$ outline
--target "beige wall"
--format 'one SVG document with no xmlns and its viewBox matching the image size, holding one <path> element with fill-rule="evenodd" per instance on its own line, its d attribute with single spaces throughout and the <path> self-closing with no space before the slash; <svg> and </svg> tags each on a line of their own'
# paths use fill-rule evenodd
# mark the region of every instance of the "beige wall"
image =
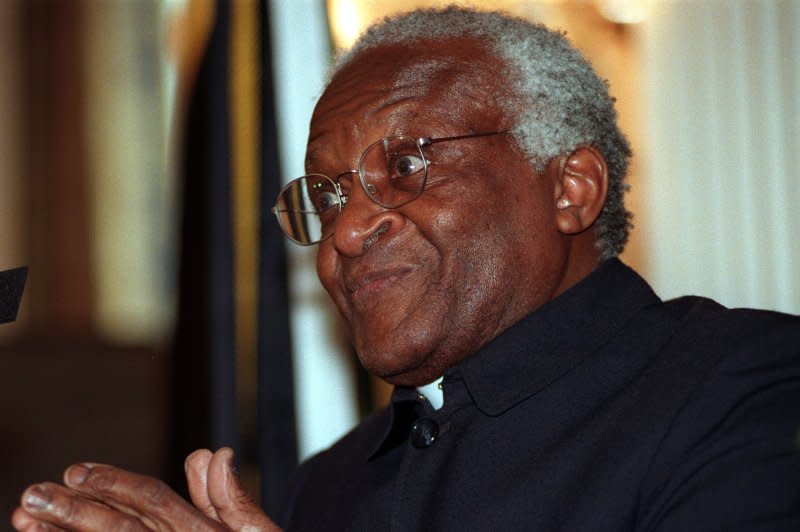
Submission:
<svg viewBox="0 0 800 532">
<path fill-rule="evenodd" d="M 641 143 L 646 170 L 642 175 L 642 235 L 646 274 L 663 297 L 673 297 L 688 293 L 703 293 L 729 306 L 760 307 L 800 313 L 800 92 L 800 3 L 793 0 L 720 0 L 712 1 L 659 2 L 639 31 L 637 45 L 642 51 L 641 71 L 643 135 Z"/>
</svg>

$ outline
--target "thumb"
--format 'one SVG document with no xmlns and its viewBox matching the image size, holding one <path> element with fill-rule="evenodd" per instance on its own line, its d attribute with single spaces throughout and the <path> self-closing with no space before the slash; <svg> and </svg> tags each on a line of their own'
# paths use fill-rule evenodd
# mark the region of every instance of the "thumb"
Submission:
<svg viewBox="0 0 800 532">
<path fill-rule="evenodd" d="M 184 462 L 184 466 L 189 494 L 193 504 L 207 516 L 217 521 L 220 521 L 216 511 L 208 496 L 208 469 L 213 455 L 208 449 L 199 449 L 190 454 Z"/>
<path fill-rule="evenodd" d="M 208 478 L 207 483 L 208 497 L 216 512 L 219 520 L 236 532 L 280 532 L 280 528 L 267 516 L 245 491 L 233 469 L 233 451 L 227 447 L 219 450 L 212 456 L 208 468 Z"/>
</svg>

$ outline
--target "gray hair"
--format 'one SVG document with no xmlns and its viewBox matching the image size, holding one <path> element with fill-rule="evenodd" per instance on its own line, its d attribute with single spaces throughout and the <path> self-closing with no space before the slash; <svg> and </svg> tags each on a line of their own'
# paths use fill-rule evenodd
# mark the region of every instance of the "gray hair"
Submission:
<svg viewBox="0 0 800 532">
<path fill-rule="evenodd" d="M 370 27 L 351 48 L 338 56 L 332 70 L 333 75 L 365 50 L 391 44 L 413 44 L 421 39 L 472 38 L 486 45 L 488 49 L 504 61 L 508 69 L 510 93 L 498 99 L 498 106 L 509 116 L 518 117 L 511 133 L 522 150 L 540 173 L 553 157 L 570 153 L 580 146 L 592 145 L 604 155 L 609 173 L 609 186 L 606 202 L 596 224 L 596 244 L 604 259 L 616 256 L 623 251 L 631 226 L 631 214 L 625 209 L 623 197 L 627 187 L 625 177 L 631 153 L 629 143 L 618 127 L 614 99 L 610 97 L 607 82 L 599 77 L 582 54 L 569 43 L 564 34 L 550 30 L 544 26 L 499 12 L 482 12 L 455 6 L 442 9 L 424 9 L 384 19 L 382 23 Z"/>
</svg>

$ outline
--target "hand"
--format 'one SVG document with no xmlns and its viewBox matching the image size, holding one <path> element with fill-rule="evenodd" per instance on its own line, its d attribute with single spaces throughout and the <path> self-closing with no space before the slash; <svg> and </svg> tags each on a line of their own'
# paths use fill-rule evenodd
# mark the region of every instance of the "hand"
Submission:
<svg viewBox="0 0 800 532">
<path fill-rule="evenodd" d="M 234 531 L 272 532 L 280 530 L 244 492 L 233 473 L 231 464 L 232 454 L 231 449 L 223 449 L 214 454 L 209 451 L 197 451 L 186 460 L 186 468 L 192 499 L 201 507 L 199 511 L 157 479 L 98 464 L 77 464 L 69 467 L 64 474 L 64 486 L 53 483 L 44 483 L 31 486 L 23 493 L 21 506 L 12 515 L 12 524 L 18 531 L 37 532 L 45 530 L 87 532 L 116 530 L 143 531 Z"/>
<path fill-rule="evenodd" d="M 214 453 L 205 449 L 197 450 L 187 457 L 185 464 L 186 476 L 191 499 L 195 506 L 208 517 L 225 524 L 230 530 L 252 532 L 280 532 L 280 528 L 262 512 L 260 508 L 249 496 L 242 487 L 233 471 L 233 451 L 229 448 L 223 448 Z"/>
</svg>

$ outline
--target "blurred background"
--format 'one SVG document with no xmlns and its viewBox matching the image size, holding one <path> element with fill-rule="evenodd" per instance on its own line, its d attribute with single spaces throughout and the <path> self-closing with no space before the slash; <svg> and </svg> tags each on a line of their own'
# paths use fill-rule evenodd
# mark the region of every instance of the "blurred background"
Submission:
<svg viewBox="0 0 800 532">
<path fill-rule="evenodd" d="M 301 174 L 308 121 L 334 51 L 351 43 L 367 24 L 388 14 L 421 5 L 438 6 L 453 2 L 350 0 L 2 0 L 0 14 L 0 270 L 31 266 L 17 323 L 0 325 L 0 510 L 9 515 L 27 483 L 58 479 L 66 464 L 82 460 L 108 462 L 163 478 L 182 490 L 182 457 L 196 447 L 234 446 L 249 489 L 274 513 L 295 462 L 330 444 L 387 397 L 387 389 L 358 370 L 337 319 L 314 277 L 313 252 L 284 242 L 269 212 L 281 183 Z M 635 149 L 628 200 L 636 227 L 623 258 L 650 281 L 663 298 L 699 292 L 727 304 L 800 312 L 800 90 L 800 3 L 792 0 L 494 0 L 467 4 L 502 9 L 563 29 L 611 84 L 623 127 Z"/>
</svg>

